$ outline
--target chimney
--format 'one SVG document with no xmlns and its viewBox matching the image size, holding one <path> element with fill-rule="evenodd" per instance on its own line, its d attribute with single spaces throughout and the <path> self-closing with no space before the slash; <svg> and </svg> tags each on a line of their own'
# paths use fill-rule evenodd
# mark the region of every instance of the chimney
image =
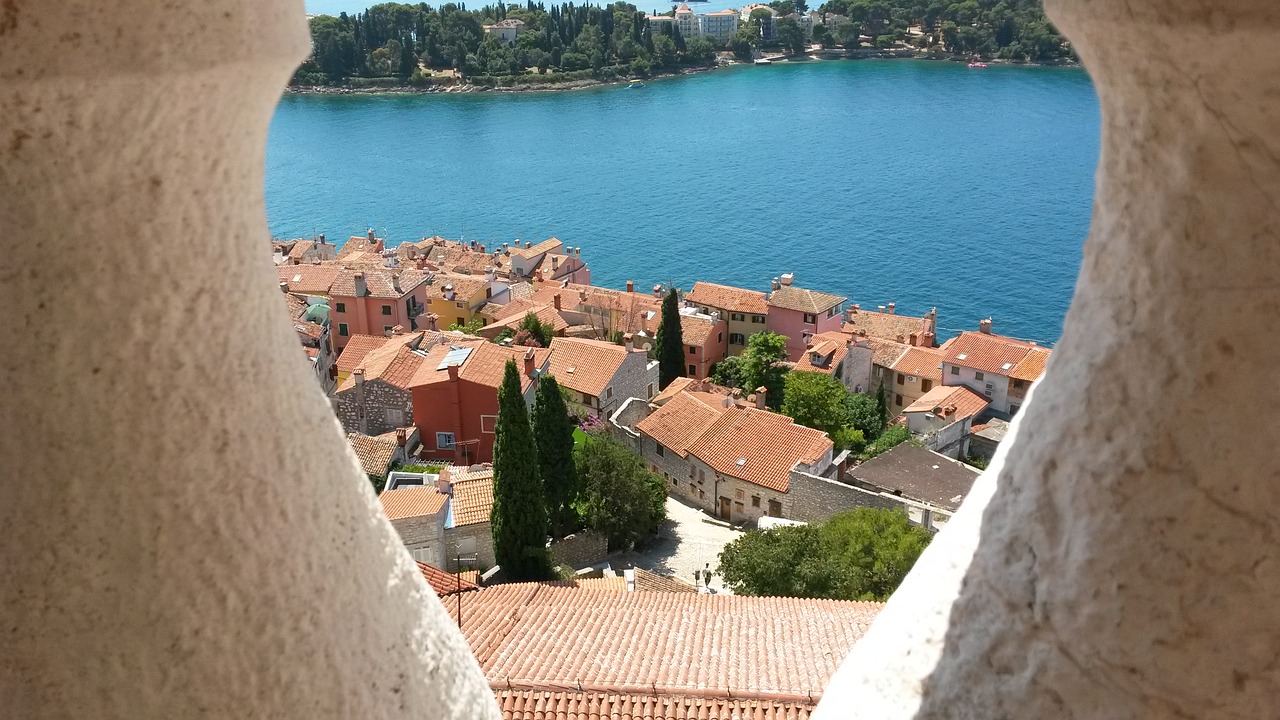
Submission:
<svg viewBox="0 0 1280 720">
<path fill-rule="evenodd" d="M 438 324 L 439 316 L 434 313 L 427 314 L 427 317 L 430 331 L 438 331 Z"/>
<path fill-rule="evenodd" d="M 552 267 L 553 272 L 559 268 L 559 264 L 560 256 L 556 255 L 551 256 Z"/>
<path fill-rule="evenodd" d="M 882 313 L 882 314 L 886 312 L 887 307 L 883 305 L 879 305 L 878 308 L 878 312 Z"/>
<path fill-rule="evenodd" d="M 588 294 L 586 290 L 579 290 L 579 301 L 585 303 L 588 298 Z"/>
<path fill-rule="evenodd" d="M 898 334 L 896 337 L 896 341 L 899 343 L 904 343 L 905 339 L 903 334 Z"/>
<path fill-rule="evenodd" d="M 791 286 L 794 278 L 794 273 L 785 273 L 781 275 L 780 281 L 783 286 Z"/>
<path fill-rule="evenodd" d="M 484 244 L 480 244 L 482 245 L 479 245 L 479 252 L 483 254 L 486 253 L 486 247 Z"/>
<path fill-rule="evenodd" d="M 560 293 L 556 293 L 553 297 L 553 306 L 555 310 L 560 311 L 562 308 L 562 302 Z"/>
<path fill-rule="evenodd" d="M 766 405 L 767 387 L 762 386 L 755 389 L 755 407 L 762 410 L 766 409 Z"/>
<path fill-rule="evenodd" d="M 895 314 L 896 308 L 896 302 L 890 302 L 887 306 L 888 313 L 891 315 Z"/>
<path fill-rule="evenodd" d="M 535 369 L 535 352 L 533 348 L 528 348 L 525 353 L 523 359 L 524 374 L 529 377 L 533 376 Z"/>
<path fill-rule="evenodd" d="M 288 283 L 281 281 L 279 285 L 280 290 L 285 293 L 288 293 Z"/>
<path fill-rule="evenodd" d="M 322 245 L 326 244 L 326 237 L 324 233 L 320 233 L 318 237 L 319 243 Z"/>
<path fill-rule="evenodd" d="M 723 397 L 722 404 L 723 407 L 728 408 L 732 407 L 734 404 L 734 399 L 731 395 L 727 395 Z"/>
<path fill-rule="evenodd" d="M 402 325 L 394 325 L 391 331 L 393 335 L 398 335 L 403 333 L 404 329 Z"/>
<path fill-rule="evenodd" d="M 912 346 L 917 346 L 919 337 L 916 333 L 911 333 L 909 336 L 909 344 Z"/>
<path fill-rule="evenodd" d="M 629 293 L 634 293 L 634 283 L 631 279 L 626 282 L 626 291 Z"/>
<path fill-rule="evenodd" d="M 531 249 L 533 245 L 531 241 L 526 241 L 525 244 L 525 248 L 527 249 Z"/>
<path fill-rule="evenodd" d="M 355 289 L 355 295 L 358 297 L 363 297 L 367 296 L 368 292 L 367 284 L 363 273 L 354 273 L 353 278 Z"/>
<path fill-rule="evenodd" d="M 406 446 L 407 442 L 407 433 L 406 429 L 402 428 L 398 428 L 396 431 L 396 441 L 398 446 L 402 448 Z"/>
<path fill-rule="evenodd" d="M 988 318 L 981 320 L 979 324 L 979 329 L 981 333 L 988 334 L 992 334 L 992 318 L 988 317 Z"/>
<path fill-rule="evenodd" d="M 365 380 L 364 375 L 364 368 L 357 368 L 353 370 L 352 376 L 353 374 L 354 383 L 358 386 L 362 386 Z"/>
<path fill-rule="evenodd" d="M 543 271 L 540 267 L 536 272 L 535 277 L 535 282 L 539 283 L 544 282 L 545 279 Z"/>
<path fill-rule="evenodd" d="M 370 228 L 367 233 L 368 242 L 372 244 L 376 241 L 375 232 L 373 228 Z"/>
<path fill-rule="evenodd" d="M 623 337 L 625 347 L 628 352 L 632 352 L 634 349 L 634 336 L 630 333 L 626 333 Z"/>
<path fill-rule="evenodd" d="M 655 284 L 653 287 L 653 296 L 656 298 L 663 298 L 662 285 L 660 284 Z"/>
<path fill-rule="evenodd" d="M 781 283 L 779 277 L 773 277 L 771 284 L 771 288 L 774 292 L 781 288 Z"/>
<path fill-rule="evenodd" d="M 496 280 L 496 269 L 492 266 L 486 266 L 485 271 L 485 275 L 486 281 L 491 283 Z"/>
<path fill-rule="evenodd" d="M 452 382 L 456 382 L 459 377 L 459 365 L 455 363 L 448 365 L 447 369 L 449 380 Z"/>
<path fill-rule="evenodd" d="M 447 467 L 441 469 L 436 484 L 437 493 L 438 492 L 445 495 L 452 495 L 452 485 L 448 473 Z"/>
<path fill-rule="evenodd" d="M 581 247 L 579 246 L 575 248 L 575 258 L 580 259 L 581 257 Z"/>
<path fill-rule="evenodd" d="M 393 328 L 395 327 L 384 330 L 384 335 L 389 338 L 394 334 L 395 328 Z"/>
</svg>

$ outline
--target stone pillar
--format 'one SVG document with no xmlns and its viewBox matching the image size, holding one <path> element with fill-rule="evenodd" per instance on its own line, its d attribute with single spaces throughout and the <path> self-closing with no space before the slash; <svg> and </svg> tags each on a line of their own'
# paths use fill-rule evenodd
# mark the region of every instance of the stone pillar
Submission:
<svg viewBox="0 0 1280 720">
<path fill-rule="evenodd" d="M 0 271 L 0 302 L 8 311 L 0 373 L 0 568 L 0 714 L 27 719 L 91 714 L 103 718 L 242 717 L 496 717 L 496 705 L 464 642 L 408 557 L 347 446 L 286 317 L 269 258 L 262 191 L 266 129 L 283 84 L 309 48 L 301 0 L 0 0 L 0 225 L 6 252 Z"/>
<path fill-rule="evenodd" d="M 1280 686 L 1279 542 L 1280 428 L 1274 372 L 1280 321 L 1280 54 L 1276 52 L 1280 6 L 1272 0 L 1049 0 L 1050 15 L 1072 39 L 1095 80 L 1105 120 L 1093 223 L 1073 304 L 1048 370 L 990 468 L 832 682 L 816 717 L 899 718 L 1228 718 L 1273 716 Z"/>
</svg>

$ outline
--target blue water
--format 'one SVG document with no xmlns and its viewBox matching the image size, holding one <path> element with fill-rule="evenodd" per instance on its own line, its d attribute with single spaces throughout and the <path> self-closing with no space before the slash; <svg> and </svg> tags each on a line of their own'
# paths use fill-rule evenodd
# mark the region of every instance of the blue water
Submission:
<svg viewBox="0 0 1280 720">
<path fill-rule="evenodd" d="M 767 290 L 770 277 L 794 271 L 797 285 L 843 294 L 866 307 L 896 301 L 901 312 L 919 314 L 936 304 L 944 330 L 975 329 L 979 318 L 993 315 L 997 332 L 1049 343 L 1058 339 L 1089 223 L 1100 127 L 1097 101 L 1085 72 L 1074 69 L 996 67 L 974 71 L 954 63 L 891 60 L 819 62 L 730 69 L 651 82 L 646 90 L 609 88 L 563 93 L 396 96 L 287 96 L 273 120 L 267 163 L 267 207 L 272 234 L 286 238 L 323 232 L 340 239 L 374 226 L 393 242 L 436 234 L 488 243 L 558 237 L 582 250 L 597 284 L 620 287 L 633 278 L 641 289 L 665 281 L 688 289 L 696 278 Z"/>
</svg>

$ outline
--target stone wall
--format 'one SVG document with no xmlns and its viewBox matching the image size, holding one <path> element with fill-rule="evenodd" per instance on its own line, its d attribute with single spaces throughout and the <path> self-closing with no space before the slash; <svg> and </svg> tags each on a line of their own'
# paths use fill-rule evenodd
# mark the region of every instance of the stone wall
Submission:
<svg viewBox="0 0 1280 720">
<path fill-rule="evenodd" d="M 884 509 L 899 509 L 905 505 L 882 495 L 849 485 L 806 473 L 792 472 L 790 476 L 788 519 L 810 522 L 821 522 L 836 513 L 861 507 L 870 507 Z"/>
<path fill-rule="evenodd" d="M 588 531 L 584 531 L 553 542 L 550 547 L 555 563 L 575 569 L 599 563 L 605 560 L 608 552 L 607 539 L 604 535 Z"/>
<path fill-rule="evenodd" d="M 658 379 L 657 364 L 650 361 L 645 353 L 635 352 L 626 358 L 615 375 L 610 386 L 613 392 L 612 397 L 603 396 L 599 398 L 600 414 L 606 418 L 619 408 L 629 398 L 634 397 L 650 399 L 649 386 L 652 385 L 656 395 Z"/>
<path fill-rule="evenodd" d="M 412 394 L 379 380 L 367 381 L 361 386 L 352 387 L 338 393 L 338 416 L 346 432 L 357 432 L 372 436 L 383 434 L 413 424 Z M 403 420 L 400 425 L 387 422 L 387 409 L 401 410 Z"/>
<path fill-rule="evenodd" d="M 483 571 L 495 565 L 491 524 L 487 521 L 443 530 L 443 553 L 442 564 L 446 570 L 456 571 L 458 564 L 457 559 L 460 554 L 466 556 L 475 555 L 476 569 Z M 463 567 L 472 567 L 470 557 L 462 557 Z M 463 540 L 468 538 L 474 540 L 474 551 L 467 547 L 468 543 Z"/>
<path fill-rule="evenodd" d="M 391 523 L 405 545 L 411 549 L 415 549 L 424 545 L 438 546 L 443 528 L 443 514 L 436 515 L 402 518 L 394 520 Z"/>
</svg>

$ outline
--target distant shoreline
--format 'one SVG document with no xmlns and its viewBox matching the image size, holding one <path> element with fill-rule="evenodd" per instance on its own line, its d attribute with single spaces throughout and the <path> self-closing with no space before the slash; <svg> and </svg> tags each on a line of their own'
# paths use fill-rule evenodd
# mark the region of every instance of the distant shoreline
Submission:
<svg viewBox="0 0 1280 720">
<path fill-rule="evenodd" d="M 557 83 L 516 85 L 507 87 L 464 84 L 444 86 L 422 86 L 408 85 L 357 87 L 348 85 L 326 86 L 288 86 L 285 94 L 302 95 L 377 95 L 505 93 L 563 92 L 613 86 L 625 86 L 631 81 L 630 77 L 612 80 L 582 79 Z M 807 54 L 802 56 L 790 55 L 773 61 L 779 63 L 825 62 L 835 60 L 899 59 L 965 63 L 970 59 L 964 57 L 929 55 L 913 50 L 899 48 L 874 51 L 862 51 L 867 54 L 856 57 L 817 58 Z M 699 74 L 729 67 L 753 65 L 738 60 L 706 67 L 688 68 L 675 72 L 661 73 L 642 79 L 646 81 Z M 1081 67 L 1080 63 L 1069 60 L 1050 62 L 1016 62 L 1008 60 L 994 59 L 985 61 L 988 65 L 1035 67 Z"/>
</svg>

